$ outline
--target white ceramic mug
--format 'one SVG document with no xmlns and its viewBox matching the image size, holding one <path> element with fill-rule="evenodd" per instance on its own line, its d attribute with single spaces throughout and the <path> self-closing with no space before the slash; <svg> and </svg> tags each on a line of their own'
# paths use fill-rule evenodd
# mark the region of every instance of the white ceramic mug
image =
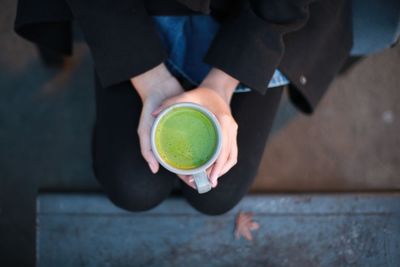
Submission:
<svg viewBox="0 0 400 267">
<path fill-rule="evenodd" d="M 205 108 L 197 104 L 187 102 L 183 102 L 171 106 L 163 110 L 157 117 L 152 127 L 151 132 L 151 145 L 153 153 L 158 161 L 163 167 L 172 172 L 177 174 L 184 175 L 192 175 L 194 179 L 198 193 L 205 193 L 211 190 L 211 185 L 208 178 L 206 171 L 216 160 L 220 153 L 222 144 L 221 139 L 222 138 L 220 125 L 215 115 Z M 186 169 L 178 169 L 170 165 L 163 160 L 157 150 L 155 140 L 155 135 L 157 127 L 160 121 L 164 116 L 175 108 L 179 108 L 181 107 L 187 107 L 195 109 L 200 111 L 209 118 L 212 122 L 216 130 L 217 136 L 217 145 L 215 150 L 211 158 L 203 165 L 193 169 L 188 170 Z"/>
</svg>

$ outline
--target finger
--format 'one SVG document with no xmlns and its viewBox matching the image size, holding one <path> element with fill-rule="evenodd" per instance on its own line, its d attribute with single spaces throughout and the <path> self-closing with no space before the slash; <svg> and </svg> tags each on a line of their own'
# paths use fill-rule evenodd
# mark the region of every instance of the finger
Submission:
<svg viewBox="0 0 400 267">
<path fill-rule="evenodd" d="M 211 183 L 214 187 L 217 186 L 218 182 L 219 181 L 217 181 L 220 176 L 221 171 L 224 165 L 227 160 L 228 156 L 224 155 L 221 154 L 219 158 L 217 160 L 212 167 L 210 178 L 210 181 Z"/>
<path fill-rule="evenodd" d="M 155 109 L 151 114 L 151 115 L 155 117 L 163 110 L 163 106 L 161 105 Z"/>
<path fill-rule="evenodd" d="M 186 184 L 196 190 L 197 189 L 193 178 L 191 175 L 178 175 L 179 178 Z"/>
<path fill-rule="evenodd" d="M 209 167 L 206 171 L 207 177 L 210 177 L 212 169 L 212 167 Z"/>
<path fill-rule="evenodd" d="M 212 167 L 210 178 L 211 183 L 213 183 L 215 184 L 217 180 L 220 175 L 221 171 L 227 160 L 230 152 L 228 146 L 229 142 L 228 137 L 228 135 L 223 135 L 223 143 L 221 153 Z"/>
<path fill-rule="evenodd" d="M 231 146 L 231 150 L 228 158 L 223 168 L 222 169 L 220 176 L 221 176 L 227 173 L 231 168 L 237 164 L 238 154 L 238 148 L 237 144 L 236 135 L 235 137 L 231 139 L 235 140 Z"/>
<path fill-rule="evenodd" d="M 178 102 L 179 102 L 177 97 L 171 97 L 163 102 L 160 106 L 155 109 L 151 114 L 156 117 L 160 112 L 172 105 Z"/>
<path fill-rule="evenodd" d="M 213 165 L 209 167 L 206 171 L 207 176 L 209 181 L 211 184 L 212 188 L 215 188 L 216 187 L 218 183 L 216 179 L 216 181 L 212 181 L 210 177 L 211 177 L 211 173 L 212 171 Z"/>
<path fill-rule="evenodd" d="M 150 129 L 141 125 L 139 125 L 138 131 L 141 153 L 143 157 L 147 162 L 152 173 L 157 173 L 159 168 L 159 165 L 156 159 L 153 154 L 153 153 L 151 149 L 150 136 Z"/>
</svg>

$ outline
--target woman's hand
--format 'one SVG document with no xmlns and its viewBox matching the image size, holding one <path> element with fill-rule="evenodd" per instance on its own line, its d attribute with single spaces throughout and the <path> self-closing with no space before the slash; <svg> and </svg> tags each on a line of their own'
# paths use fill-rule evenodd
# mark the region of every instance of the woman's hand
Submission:
<svg viewBox="0 0 400 267">
<path fill-rule="evenodd" d="M 171 105 L 182 102 L 191 102 L 196 103 L 205 107 L 215 115 L 221 126 L 222 136 L 222 143 L 221 152 L 216 161 L 207 171 L 210 181 L 213 187 L 217 187 L 217 179 L 231 169 L 237 162 L 238 151 L 237 142 L 237 134 L 238 126 L 231 113 L 230 106 L 230 101 L 232 94 L 238 83 L 239 82 L 225 73 L 217 69 L 212 69 L 201 85 L 197 88 L 183 93 L 164 101 L 160 107 L 156 109 L 153 113 L 155 116 L 164 109 Z M 194 189 L 192 176 L 179 176 Z"/>
<path fill-rule="evenodd" d="M 131 79 L 131 82 L 137 91 L 141 98 L 143 106 L 137 130 L 139 138 L 142 156 L 147 162 L 152 172 L 155 173 L 159 170 L 159 165 L 151 149 L 151 142 L 150 138 L 152 125 L 155 119 L 152 113 L 165 100 L 180 94 L 183 92 L 183 88 L 174 76 L 173 77 L 163 63 L 146 72 Z"/>
</svg>

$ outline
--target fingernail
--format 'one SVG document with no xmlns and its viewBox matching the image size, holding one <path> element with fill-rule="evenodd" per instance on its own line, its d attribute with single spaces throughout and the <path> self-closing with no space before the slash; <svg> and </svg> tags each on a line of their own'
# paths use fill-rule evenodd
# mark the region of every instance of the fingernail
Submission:
<svg viewBox="0 0 400 267">
<path fill-rule="evenodd" d="M 161 110 L 162 106 L 160 106 L 154 110 L 151 114 L 154 116 L 156 116 Z"/>
<path fill-rule="evenodd" d="M 211 178 L 210 178 L 213 183 L 215 183 L 218 177 L 216 174 L 217 173 L 212 173 L 211 176 Z"/>
<path fill-rule="evenodd" d="M 155 167 L 150 161 L 148 164 L 152 173 L 155 174 L 156 172 Z"/>
</svg>

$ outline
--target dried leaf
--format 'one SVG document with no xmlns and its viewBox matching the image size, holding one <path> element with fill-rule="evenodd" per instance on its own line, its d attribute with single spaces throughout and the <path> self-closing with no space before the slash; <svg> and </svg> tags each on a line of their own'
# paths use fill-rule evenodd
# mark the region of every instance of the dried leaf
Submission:
<svg viewBox="0 0 400 267">
<path fill-rule="evenodd" d="M 253 237 L 251 231 L 254 231 L 259 229 L 260 225 L 256 222 L 253 221 L 253 213 L 251 212 L 244 212 L 240 211 L 237 216 L 236 218 L 235 225 L 235 238 L 239 240 L 242 235 L 246 240 L 251 241 L 253 240 Z"/>
</svg>

